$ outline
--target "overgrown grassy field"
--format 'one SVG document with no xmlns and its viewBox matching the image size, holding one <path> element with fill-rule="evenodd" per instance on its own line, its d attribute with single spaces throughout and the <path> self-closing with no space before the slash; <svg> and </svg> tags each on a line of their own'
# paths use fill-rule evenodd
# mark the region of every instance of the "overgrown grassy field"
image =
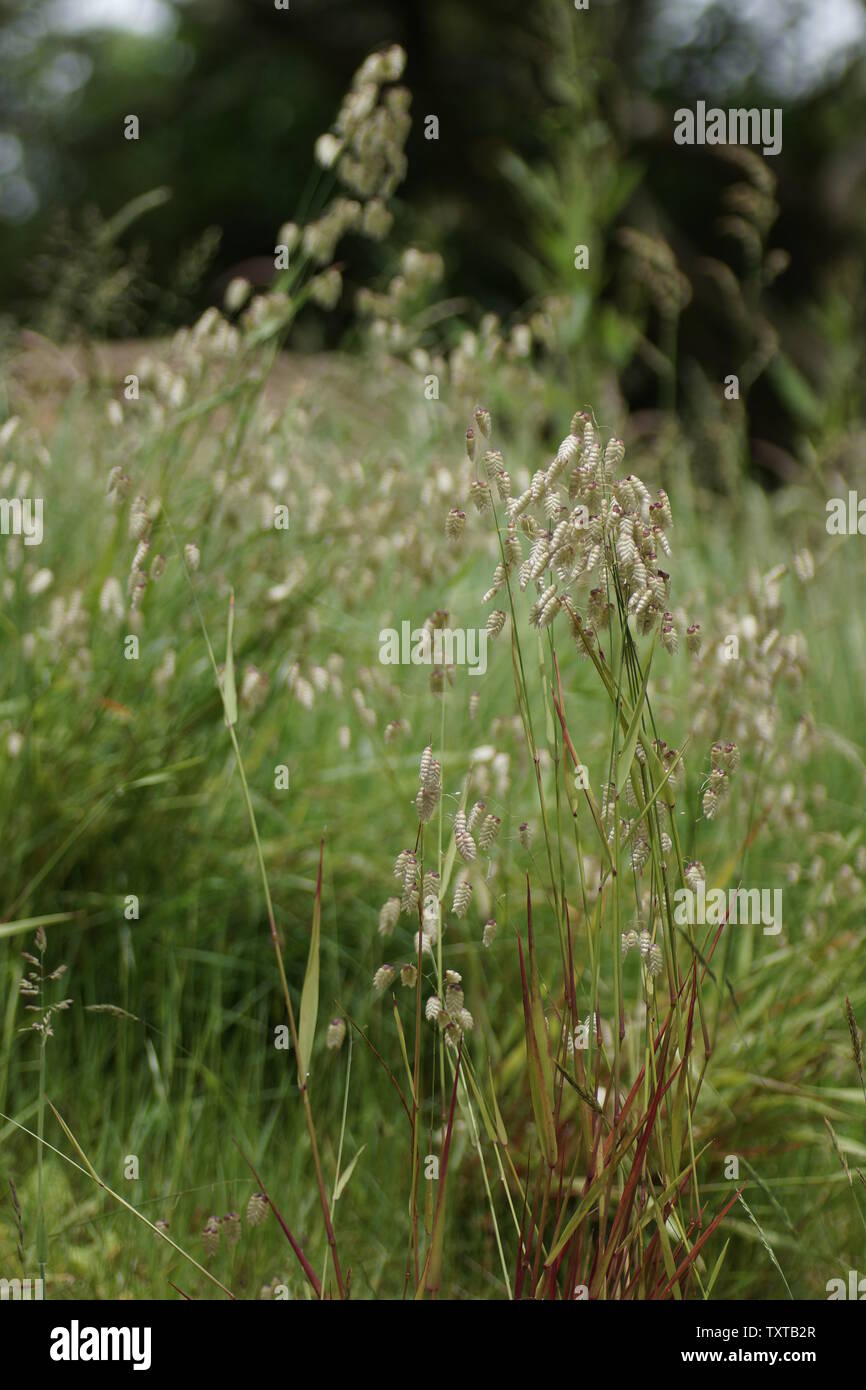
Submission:
<svg viewBox="0 0 866 1390">
<path fill-rule="evenodd" d="M 284 358 L 278 350 L 310 286 L 311 247 L 273 291 L 128 357 L 94 349 L 65 370 L 51 349 L 8 365 L 0 463 L 4 496 L 44 498 L 43 543 L 1 537 L 0 796 L 5 867 L 0 918 L 0 1275 L 44 1274 L 49 1298 L 239 1297 L 810 1298 L 863 1261 L 866 1096 L 858 1021 L 866 1017 L 863 699 L 866 669 L 861 538 L 826 533 L 826 500 L 856 485 L 859 427 L 843 420 L 804 445 L 806 481 L 767 492 L 751 478 L 741 405 L 713 397 L 701 432 L 685 430 L 672 402 L 630 418 L 610 372 L 557 346 L 555 303 L 530 326 L 467 321 L 450 349 L 433 345 L 423 310 L 436 259 L 405 252 L 399 286 L 361 307 L 375 322 L 346 355 Z M 384 664 L 382 632 L 410 626 L 490 633 L 484 674 L 461 662 Z M 695 886 L 782 894 L 773 920 L 682 922 L 676 895 Z"/>
</svg>

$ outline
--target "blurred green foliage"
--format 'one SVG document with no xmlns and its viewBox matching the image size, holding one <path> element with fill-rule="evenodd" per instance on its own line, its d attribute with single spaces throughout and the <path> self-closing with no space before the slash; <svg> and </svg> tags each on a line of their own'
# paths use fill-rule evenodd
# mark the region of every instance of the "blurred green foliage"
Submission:
<svg viewBox="0 0 866 1390">
<path fill-rule="evenodd" d="M 79 0 L 5 0 L 0 7 L 0 306 L 12 324 L 26 323 L 57 337 L 65 324 L 100 335 L 163 334 L 218 297 L 238 267 L 255 281 L 266 278 L 278 226 L 303 212 L 312 193 L 309 156 L 316 136 L 328 127 L 350 76 L 370 49 L 397 41 L 407 49 L 415 121 L 408 148 L 409 176 L 401 191 L 395 240 L 443 252 L 450 296 L 508 316 L 549 294 L 572 295 L 574 343 L 592 338 L 634 409 L 678 405 L 701 415 L 705 393 L 763 353 L 748 402 L 758 465 L 767 481 L 789 477 L 801 438 L 861 400 L 863 333 L 863 56 L 854 43 L 823 70 L 799 0 L 784 0 L 759 30 L 740 7 L 708 2 L 670 8 L 651 0 L 619 0 L 576 11 L 567 0 L 474 0 L 405 5 L 398 0 L 294 0 L 289 11 L 276 11 L 270 0 L 154 0 L 130 9 L 101 0 L 84 27 Z M 771 162 L 778 216 L 768 228 L 767 253 L 787 252 L 791 267 L 773 278 L 760 305 L 763 342 L 750 341 L 758 305 L 749 300 L 749 331 L 720 284 L 718 265 L 742 283 L 751 266 L 724 223 L 737 172 L 712 149 L 673 145 L 673 111 L 702 97 L 728 104 L 783 106 L 784 152 Z M 119 245 L 135 268 L 135 283 L 106 311 L 88 312 L 88 230 L 148 190 L 163 187 L 172 198 L 127 229 Z M 630 226 L 667 242 L 692 291 L 672 335 L 651 299 L 636 293 L 631 258 L 617 234 Z M 346 278 L 349 293 L 331 323 L 301 320 L 303 347 L 335 346 L 349 327 L 353 289 L 393 270 L 386 248 L 353 242 Z M 572 266 L 575 243 L 591 245 L 590 273 L 582 277 Z M 123 12 L 127 27 L 95 27 L 94 14 Z M 124 117 L 134 112 L 141 122 L 139 141 L 123 139 Z M 425 115 L 439 117 L 439 140 L 424 139 Z"/>
</svg>

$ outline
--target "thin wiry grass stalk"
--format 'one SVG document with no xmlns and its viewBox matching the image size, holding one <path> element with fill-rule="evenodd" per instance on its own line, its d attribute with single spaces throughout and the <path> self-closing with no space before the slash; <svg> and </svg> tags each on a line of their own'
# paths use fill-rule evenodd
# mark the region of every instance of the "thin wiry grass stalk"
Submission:
<svg viewBox="0 0 866 1390">
<path fill-rule="evenodd" d="M 95 1171 L 72 1133 L 48 1098 L 46 1102 L 51 1108 L 62 1128 L 83 1160 L 83 1165 L 76 1162 L 36 1133 L 28 1129 L 10 1116 L 0 1111 L 0 1117 L 13 1125 L 22 1132 L 37 1140 L 40 1146 L 48 1149 L 64 1161 L 93 1180 L 103 1190 L 117 1202 L 131 1213 L 223 1291 L 230 1298 L 234 1299 L 233 1293 L 193 1257 L 167 1235 L 165 1231 L 148 1220 L 143 1214 L 106 1184 Z"/>
<path fill-rule="evenodd" d="M 541 774 L 539 757 L 534 732 L 513 593 L 509 573 L 505 569 L 505 582 L 511 614 L 511 639 L 519 713 L 522 721 L 529 751 L 534 766 L 556 917 L 564 963 L 565 944 L 562 917 L 562 905 L 557 890 L 550 830 Z M 505 553 L 495 501 L 490 499 L 495 530 L 500 552 L 501 562 L 505 568 Z"/>
<path fill-rule="evenodd" d="M 416 967 L 416 986 L 415 1031 L 413 1065 L 413 1099 L 411 1128 L 412 1160 L 410 1210 L 410 1242 L 416 1288 L 420 1275 L 418 1192 L 419 1170 L 418 1125 L 420 1106 L 421 1070 L 420 1066 L 422 1003 L 423 927 L 423 905 L 419 895 L 418 914 L 418 947 Z M 422 855 L 421 877 L 423 885 L 423 859 Z M 440 796 L 440 825 L 441 821 L 441 800 Z"/>
<path fill-rule="evenodd" d="M 331 1218 L 332 1222 L 341 1171 L 342 1156 L 346 1129 L 351 1074 L 353 1039 L 349 1032 L 346 1074 L 340 1131 L 332 1192 L 330 1203 Z M 327 1271 L 327 1256 L 326 1254 L 321 1279 L 321 1285 L 325 1283 Z"/>
<path fill-rule="evenodd" d="M 43 1161 L 44 1123 L 46 1096 L 46 1045 L 47 1039 L 43 1030 L 40 1040 L 38 1113 L 37 1128 L 38 1147 L 37 1152 L 37 1254 L 40 1272 L 40 1277 L 45 1287 L 45 1274 L 47 1258 L 47 1241 L 43 1186 Z M 43 1003 L 42 994 L 44 983 L 40 977 L 40 1008 Z"/>
<path fill-rule="evenodd" d="M 465 1076 L 462 1073 L 460 1079 L 462 1086 L 466 1109 L 469 1116 L 474 1144 L 477 1153 L 487 1200 L 490 1208 L 496 1244 L 508 1298 L 512 1300 L 512 1291 L 493 1199 L 486 1170 L 480 1133 L 474 1112 Z"/>
<path fill-rule="evenodd" d="M 275 953 L 288 1017 L 293 1049 L 296 1057 L 300 1056 L 299 1040 L 276 925 L 266 868 L 254 810 L 234 727 L 230 726 L 229 731 L 238 769 L 240 774 L 248 813 L 255 843 L 264 890 L 271 938 Z M 299 1087 L 303 1100 L 305 1117 L 310 1140 L 320 1202 L 340 1298 L 345 1298 L 345 1291 L 333 1225 L 330 1213 L 306 1077 L 299 1076 Z M 321 883 L 321 857 L 320 853 L 319 878 L 319 892 Z"/>
<path fill-rule="evenodd" d="M 323 1296 L 323 1288 L 305 1254 L 293 1235 L 251 1161 L 243 1151 L 237 1141 L 233 1140 L 244 1161 L 250 1169 L 260 1189 L 264 1194 L 275 1216 L 317 1297 L 321 1300 Z"/>
<path fill-rule="evenodd" d="M 229 722 L 228 729 L 240 778 L 261 876 L 271 939 L 277 963 L 289 1024 L 294 1056 L 301 1058 L 297 1029 L 277 931 L 268 877 L 256 818 L 234 725 Z M 345 1291 L 321 1163 L 306 1077 L 301 1075 L 299 1067 L 299 1085 L 312 1152 L 320 1203 L 340 1299 L 345 1298 Z M 221 690 L 218 668 L 208 632 L 182 548 L 177 547 L 200 623 L 218 690 Z M 318 894 L 321 890 L 321 878 L 323 838 L 320 848 Z"/>
</svg>

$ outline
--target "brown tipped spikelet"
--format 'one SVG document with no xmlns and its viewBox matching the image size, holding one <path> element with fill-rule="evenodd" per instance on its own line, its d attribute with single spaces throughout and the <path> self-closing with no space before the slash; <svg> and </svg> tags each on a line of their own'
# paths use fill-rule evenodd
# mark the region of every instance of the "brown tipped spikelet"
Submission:
<svg viewBox="0 0 866 1390">
<path fill-rule="evenodd" d="M 472 886 L 465 875 L 461 874 L 458 878 L 455 887 L 452 903 L 452 911 L 455 916 L 462 918 L 466 916 L 472 897 Z"/>
<path fill-rule="evenodd" d="M 383 964 L 375 973 L 373 980 L 373 990 L 378 995 L 382 995 L 395 978 L 397 972 L 395 966 L 388 964 Z"/>
<path fill-rule="evenodd" d="M 456 813 L 454 823 L 454 834 L 457 850 L 464 862 L 471 862 L 477 857 L 477 851 L 475 843 L 467 827 L 467 820 L 464 812 L 461 810 Z"/>
<path fill-rule="evenodd" d="M 486 809 L 484 801 L 479 800 L 474 803 L 467 819 L 467 828 L 470 833 L 474 832 Z"/>
<path fill-rule="evenodd" d="M 220 1240 L 220 1222 L 216 1216 L 212 1215 L 208 1220 L 202 1232 L 202 1239 L 205 1255 L 209 1258 L 213 1257 L 218 1251 Z"/>
<path fill-rule="evenodd" d="M 247 1224 L 252 1227 L 258 1226 L 266 1219 L 269 1205 L 267 1196 L 262 1191 L 251 1194 L 247 1204 L 246 1215 Z"/>
<path fill-rule="evenodd" d="M 490 849 L 498 836 L 501 824 L 500 818 L 492 813 L 486 816 L 478 834 L 478 844 L 480 848 L 486 851 Z"/>
<path fill-rule="evenodd" d="M 237 1245 L 241 1238 L 242 1230 L 240 1217 L 238 1213 L 234 1212 L 230 1212 L 223 1217 L 221 1222 L 222 1230 L 225 1236 L 226 1244 L 231 1247 Z"/>
</svg>

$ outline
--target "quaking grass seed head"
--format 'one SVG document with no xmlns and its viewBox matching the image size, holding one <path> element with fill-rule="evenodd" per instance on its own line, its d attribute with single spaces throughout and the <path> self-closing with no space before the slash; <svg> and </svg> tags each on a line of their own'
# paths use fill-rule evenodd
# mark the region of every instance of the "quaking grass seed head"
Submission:
<svg viewBox="0 0 866 1390">
<path fill-rule="evenodd" d="M 473 892 L 472 885 L 465 874 L 460 874 L 456 882 L 452 903 L 452 913 L 459 918 L 465 917 L 468 911 Z"/>
<path fill-rule="evenodd" d="M 486 816 L 478 833 L 478 846 L 485 851 L 489 851 L 498 836 L 501 825 L 501 821 L 499 817 L 491 813 Z"/>
<path fill-rule="evenodd" d="M 235 1212 L 228 1212 L 222 1219 L 221 1223 L 223 1232 L 226 1239 L 226 1244 L 231 1247 L 237 1245 L 241 1238 L 241 1225 L 240 1216 Z"/>
<path fill-rule="evenodd" d="M 703 864 L 699 861 L 690 861 L 685 864 L 684 874 L 685 882 L 688 888 L 696 892 L 700 883 L 706 883 L 706 872 Z"/>
<path fill-rule="evenodd" d="M 478 854 L 475 842 L 467 827 L 467 820 L 465 814 L 461 809 L 455 814 L 454 827 L 454 837 L 457 850 L 464 862 L 473 862 Z"/>
<path fill-rule="evenodd" d="M 400 914 L 400 899 L 392 896 L 383 905 L 380 910 L 378 928 L 379 934 L 385 937 L 389 936 L 397 924 Z"/>
<path fill-rule="evenodd" d="M 373 979 L 373 989 L 376 994 L 380 996 L 384 993 L 393 981 L 397 972 L 395 966 L 388 964 L 383 964 L 375 973 Z"/>
<path fill-rule="evenodd" d="M 637 949 L 639 942 L 638 932 L 634 930 L 621 933 L 621 952 L 623 959 L 633 949 Z"/>
<path fill-rule="evenodd" d="M 647 958 L 647 972 L 651 979 L 656 978 L 661 972 L 663 968 L 663 954 L 661 948 L 658 943 L 654 943 L 650 946 Z"/>
<path fill-rule="evenodd" d="M 480 800 L 474 803 L 467 819 L 467 828 L 470 832 L 474 832 L 486 808 L 484 802 Z"/>
<path fill-rule="evenodd" d="M 249 1198 L 246 1209 L 246 1219 L 249 1226 L 255 1227 L 263 1223 L 267 1216 L 269 1204 L 267 1196 L 262 1192 L 255 1192 Z"/>
<path fill-rule="evenodd" d="M 219 1219 L 213 1214 L 208 1220 L 202 1232 L 202 1242 L 205 1254 L 208 1258 L 212 1258 L 217 1252 L 219 1248 L 221 1230 Z"/>
<path fill-rule="evenodd" d="M 423 787 L 429 777 L 433 759 L 432 746 L 427 745 L 422 753 L 419 768 L 419 777 L 420 783 Z"/>
</svg>

